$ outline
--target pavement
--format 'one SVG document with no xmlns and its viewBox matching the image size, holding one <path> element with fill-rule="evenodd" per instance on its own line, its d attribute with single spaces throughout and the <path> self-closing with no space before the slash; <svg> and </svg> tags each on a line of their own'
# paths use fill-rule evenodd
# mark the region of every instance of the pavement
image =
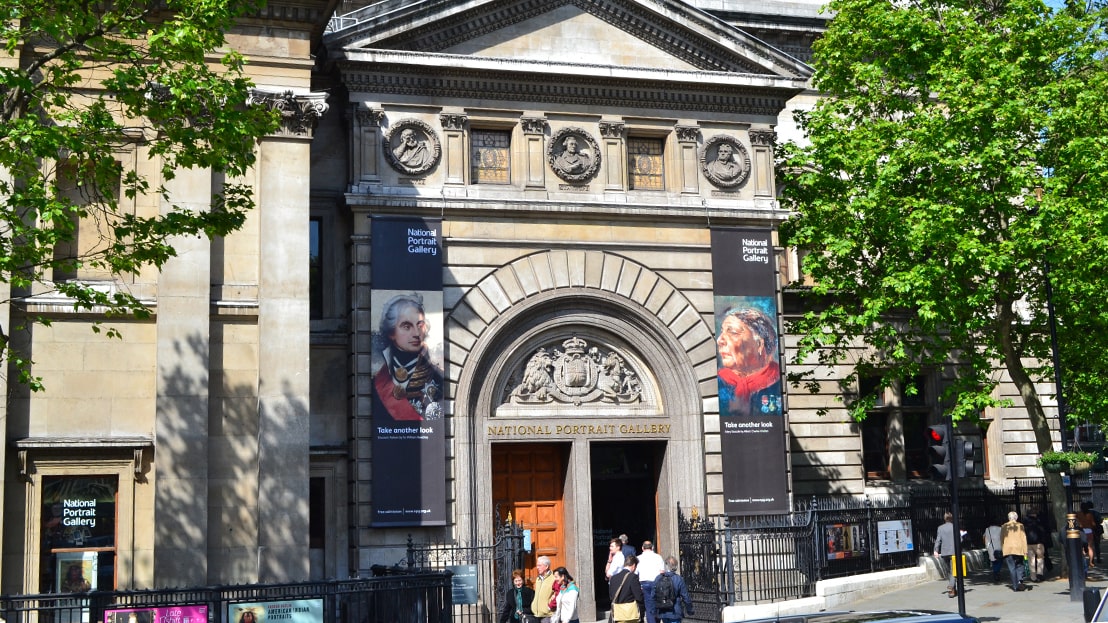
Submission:
<svg viewBox="0 0 1108 623">
<path fill-rule="evenodd" d="M 964 582 L 965 613 L 978 618 L 983 622 L 1022 623 L 1080 623 L 1085 621 L 1082 594 L 1077 592 L 1078 600 L 1072 600 L 1069 579 L 1050 577 L 1041 582 L 1026 584 L 1030 589 L 1015 593 L 1011 588 L 1006 567 L 1002 567 L 999 583 L 991 580 L 991 570 L 970 571 Z M 959 608 L 959 598 L 950 598 L 946 591 L 946 579 L 925 581 L 913 586 L 866 598 L 851 601 L 835 608 L 854 610 L 874 610 L 909 607 L 957 612 Z M 1108 565 L 1103 564 L 1090 570 L 1084 587 L 1099 589 L 1103 595 L 1108 589 Z M 1054 572 L 1061 568 L 1056 559 Z"/>
</svg>

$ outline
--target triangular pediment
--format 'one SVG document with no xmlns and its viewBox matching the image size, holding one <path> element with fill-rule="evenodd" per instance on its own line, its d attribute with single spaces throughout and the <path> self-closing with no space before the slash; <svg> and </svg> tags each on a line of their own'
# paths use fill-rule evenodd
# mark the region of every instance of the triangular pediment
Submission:
<svg viewBox="0 0 1108 623">
<path fill-rule="evenodd" d="M 805 79 L 811 75 L 809 66 L 729 25 L 678 0 L 473 0 L 466 2 L 444 2 L 440 0 L 384 0 L 334 20 L 325 40 L 332 51 L 341 48 L 347 57 L 357 57 L 359 51 L 391 51 L 448 56 L 456 67 L 459 59 L 496 60 L 567 67 L 610 67 L 656 71 L 709 72 Z"/>
</svg>

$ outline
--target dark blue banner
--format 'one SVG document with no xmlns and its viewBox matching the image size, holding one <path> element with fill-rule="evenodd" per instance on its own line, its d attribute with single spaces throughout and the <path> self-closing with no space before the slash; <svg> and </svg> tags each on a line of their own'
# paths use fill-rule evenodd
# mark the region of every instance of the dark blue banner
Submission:
<svg viewBox="0 0 1108 623">
<path fill-rule="evenodd" d="M 771 229 L 713 229 L 711 233 L 717 354 L 717 371 L 725 510 L 728 515 L 770 514 L 788 511 L 786 445 L 775 262 Z"/>
<path fill-rule="evenodd" d="M 371 244 L 372 259 L 373 385 L 372 489 L 374 526 L 446 525 L 446 472 L 444 406 L 445 391 L 443 321 L 441 221 L 433 219 L 395 219 L 373 218 Z"/>
</svg>

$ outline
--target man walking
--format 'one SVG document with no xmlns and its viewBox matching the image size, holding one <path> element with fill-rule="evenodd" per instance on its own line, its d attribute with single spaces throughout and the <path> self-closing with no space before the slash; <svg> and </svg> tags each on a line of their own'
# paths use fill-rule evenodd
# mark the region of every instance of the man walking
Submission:
<svg viewBox="0 0 1108 623">
<path fill-rule="evenodd" d="M 550 599 L 553 593 L 554 578 L 550 568 L 550 559 L 546 556 L 540 556 L 536 562 L 537 575 L 534 587 L 535 596 L 531 606 L 533 616 L 541 623 L 551 623 L 553 612 L 549 606 Z"/>
<path fill-rule="evenodd" d="M 688 593 L 688 588 L 682 577 L 677 574 L 678 560 L 672 555 L 665 558 L 666 571 L 655 580 L 655 588 L 659 589 L 661 584 L 667 580 L 672 583 L 673 603 L 673 609 L 658 607 L 657 618 L 662 623 L 679 623 L 684 616 L 693 614 L 692 603 Z"/>
<path fill-rule="evenodd" d="M 1018 515 L 1015 511 L 1007 513 L 1009 521 L 1002 526 L 1002 551 L 1006 559 L 1011 576 L 1013 591 L 1022 591 L 1027 588 L 1022 582 L 1024 571 L 1024 559 L 1027 554 L 1027 538 L 1024 526 L 1018 520 Z"/>
<path fill-rule="evenodd" d="M 612 576 L 609 582 L 609 594 L 612 607 L 612 615 L 611 620 L 617 623 L 639 623 L 643 622 L 644 606 L 644 598 L 636 571 L 638 560 L 636 556 L 630 556 L 625 560 L 623 569 Z"/>
<path fill-rule="evenodd" d="M 944 523 L 938 528 L 935 541 L 934 556 L 940 560 L 940 564 L 945 565 L 948 572 L 948 596 L 954 598 L 957 594 L 955 579 L 957 567 L 953 558 L 955 554 L 955 536 L 953 522 L 953 515 L 947 511 L 944 515 Z"/>
<path fill-rule="evenodd" d="M 1028 514 L 1024 523 L 1027 542 L 1027 552 L 1030 580 L 1034 582 L 1042 582 L 1045 578 L 1045 569 L 1044 565 L 1045 553 L 1045 542 L 1049 535 L 1043 524 L 1039 519 L 1037 511 L 1032 510 Z"/>
<path fill-rule="evenodd" d="M 654 582 L 658 575 L 663 573 L 665 564 L 661 556 L 653 551 L 653 544 L 649 540 L 642 543 L 642 552 L 638 557 L 638 564 L 636 571 L 644 595 L 645 615 L 647 623 L 656 623 L 655 610 L 653 597 L 654 591 Z"/>
</svg>

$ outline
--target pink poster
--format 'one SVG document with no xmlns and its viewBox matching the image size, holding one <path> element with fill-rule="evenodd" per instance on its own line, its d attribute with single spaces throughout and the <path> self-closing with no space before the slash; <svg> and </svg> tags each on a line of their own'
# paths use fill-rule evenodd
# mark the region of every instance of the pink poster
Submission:
<svg viewBox="0 0 1108 623">
<path fill-rule="evenodd" d="M 104 623 L 208 623 L 208 605 L 184 605 L 177 606 L 129 609 L 110 609 L 105 611 L 104 618 Z"/>
</svg>

